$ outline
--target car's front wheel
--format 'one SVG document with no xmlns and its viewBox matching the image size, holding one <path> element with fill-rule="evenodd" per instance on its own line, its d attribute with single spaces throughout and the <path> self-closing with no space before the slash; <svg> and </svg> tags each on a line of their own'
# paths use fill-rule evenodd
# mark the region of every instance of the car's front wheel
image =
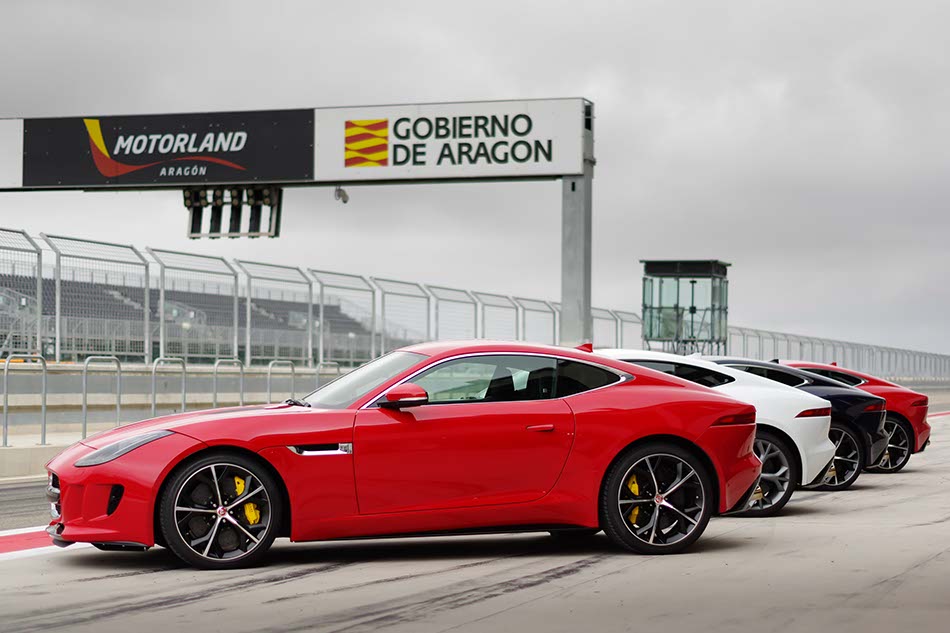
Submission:
<svg viewBox="0 0 950 633">
<path fill-rule="evenodd" d="M 166 544 L 182 560 L 195 567 L 211 569 L 229 569 L 250 566 L 260 561 L 276 537 L 282 512 L 282 499 L 278 484 L 268 470 L 252 459 L 237 454 L 217 453 L 204 456 L 179 469 L 165 488 L 160 503 L 160 525 Z"/>
<path fill-rule="evenodd" d="M 711 477 L 706 467 L 695 454 L 676 445 L 664 443 L 651 443 L 627 452 L 614 463 L 607 475 L 601 496 L 600 508 L 602 525 L 610 540 L 626 549 L 643 554 L 669 554 L 681 552 L 695 542 L 705 530 L 712 512 L 715 496 Z"/>
<path fill-rule="evenodd" d="M 884 424 L 884 430 L 888 438 L 887 446 L 878 463 L 873 466 L 869 466 L 866 471 L 876 473 L 895 473 L 903 469 L 909 461 L 911 456 L 914 436 L 913 431 L 909 424 L 893 415 L 888 414 Z"/>
<path fill-rule="evenodd" d="M 816 489 L 827 491 L 840 491 L 851 487 L 858 478 L 865 466 L 867 459 L 863 441 L 856 430 L 848 425 L 833 421 L 829 433 L 829 439 L 836 445 L 834 456 L 822 484 Z"/>
</svg>

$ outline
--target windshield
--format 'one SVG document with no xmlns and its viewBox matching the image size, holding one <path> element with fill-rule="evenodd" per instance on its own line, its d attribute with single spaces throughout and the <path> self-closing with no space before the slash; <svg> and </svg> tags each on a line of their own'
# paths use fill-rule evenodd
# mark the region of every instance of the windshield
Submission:
<svg viewBox="0 0 950 633">
<path fill-rule="evenodd" d="M 319 388 L 304 399 L 314 408 L 341 409 L 348 407 L 384 383 L 426 358 L 423 354 L 398 351 L 387 354 L 364 365 Z"/>
</svg>

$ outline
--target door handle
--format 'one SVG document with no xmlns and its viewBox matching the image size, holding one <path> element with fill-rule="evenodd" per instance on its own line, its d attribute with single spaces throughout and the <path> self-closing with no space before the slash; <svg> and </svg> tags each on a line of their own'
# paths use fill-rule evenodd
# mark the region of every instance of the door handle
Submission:
<svg viewBox="0 0 950 633">
<path fill-rule="evenodd" d="M 530 425 L 525 427 L 527 431 L 542 432 L 552 432 L 556 429 L 554 424 L 539 424 L 537 425 Z"/>
</svg>

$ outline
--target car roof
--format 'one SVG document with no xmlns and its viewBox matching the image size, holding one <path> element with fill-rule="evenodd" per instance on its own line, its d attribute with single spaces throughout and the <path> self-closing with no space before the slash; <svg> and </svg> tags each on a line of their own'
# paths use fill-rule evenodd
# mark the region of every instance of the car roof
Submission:
<svg viewBox="0 0 950 633">
<path fill-rule="evenodd" d="M 852 369 L 840 366 L 811 361 L 789 360 L 784 359 L 779 361 L 786 366 L 791 366 L 806 370 L 810 368 L 814 368 L 840 372 L 844 374 L 851 375 L 861 379 L 872 385 L 898 387 L 910 391 L 914 391 L 895 383 L 891 382 L 882 378 Z"/>
<path fill-rule="evenodd" d="M 808 371 L 804 369 L 796 368 L 770 361 L 764 361 L 738 357 L 709 356 L 711 357 L 704 357 L 716 363 L 735 364 L 739 364 L 783 371 L 807 380 L 811 383 L 819 386 L 854 388 L 846 384 Z"/>
<path fill-rule="evenodd" d="M 684 356 L 667 352 L 648 350 L 606 348 L 593 350 L 595 354 L 604 354 L 616 359 L 627 358 L 642 360 L 654 360 L 664 362 L 677 363 L 710 369 L 732 378 L 738 384 L 746 386 L 780 391 L 802 393 L 798 389 L 766 378 L 726 366 L 717 364 L 699 355 Z"/>
<path fill-rule="evenodd" d="M 585 362 L 599 364 L 627 374 L 631 373 L 629 364 L 613 359 L 575 348 L 531 343 L 479 339 L 478 340 L 439 341 L 420 343 L 401 348 L 397 351 L 413 352 L 436 358 L 466 354 L 489 353 L 542 354 L 563 357 Z"/>
</svg>

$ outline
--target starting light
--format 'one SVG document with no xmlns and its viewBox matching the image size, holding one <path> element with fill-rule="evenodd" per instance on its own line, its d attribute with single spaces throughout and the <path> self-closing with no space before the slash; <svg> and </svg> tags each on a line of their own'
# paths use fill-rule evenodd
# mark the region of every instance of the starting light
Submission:
<svg viewBox="0 0 950 633">
<path fill-rule="evenodd" d="M 831 415 L 831 407 L 825 407 L 821 408 L 808 409 L 800 412 L 795 418 L 800 418 L 823 417 Z"/>
<path fill-rule="evenodd" d="M 226 237 L 232 238 L 243 237 L 278 237 L 280 232 L 282 188 L 274 185 L 235 186 L 229 189 L 217 188 L 210 191 L 210 199 L 208 190 L 194 187 L 183 190 L 183 202 L 189 213 L 189 228 L 188 237 L 194 239 L 205 237 L 213 238 Z M 211 207 L 210 219 L 205 230 L 203 209 L 206 205 Z M 262 232 L 264 208 L 268 211 L 267 230 Z M 246 228 L 244 228 L 244 205 L 250 209 Z M 230 215 L 226 225 L 228 230 L 222 231 L 225 225 L 224 216 L 226 206 Z"/>
</svg>

